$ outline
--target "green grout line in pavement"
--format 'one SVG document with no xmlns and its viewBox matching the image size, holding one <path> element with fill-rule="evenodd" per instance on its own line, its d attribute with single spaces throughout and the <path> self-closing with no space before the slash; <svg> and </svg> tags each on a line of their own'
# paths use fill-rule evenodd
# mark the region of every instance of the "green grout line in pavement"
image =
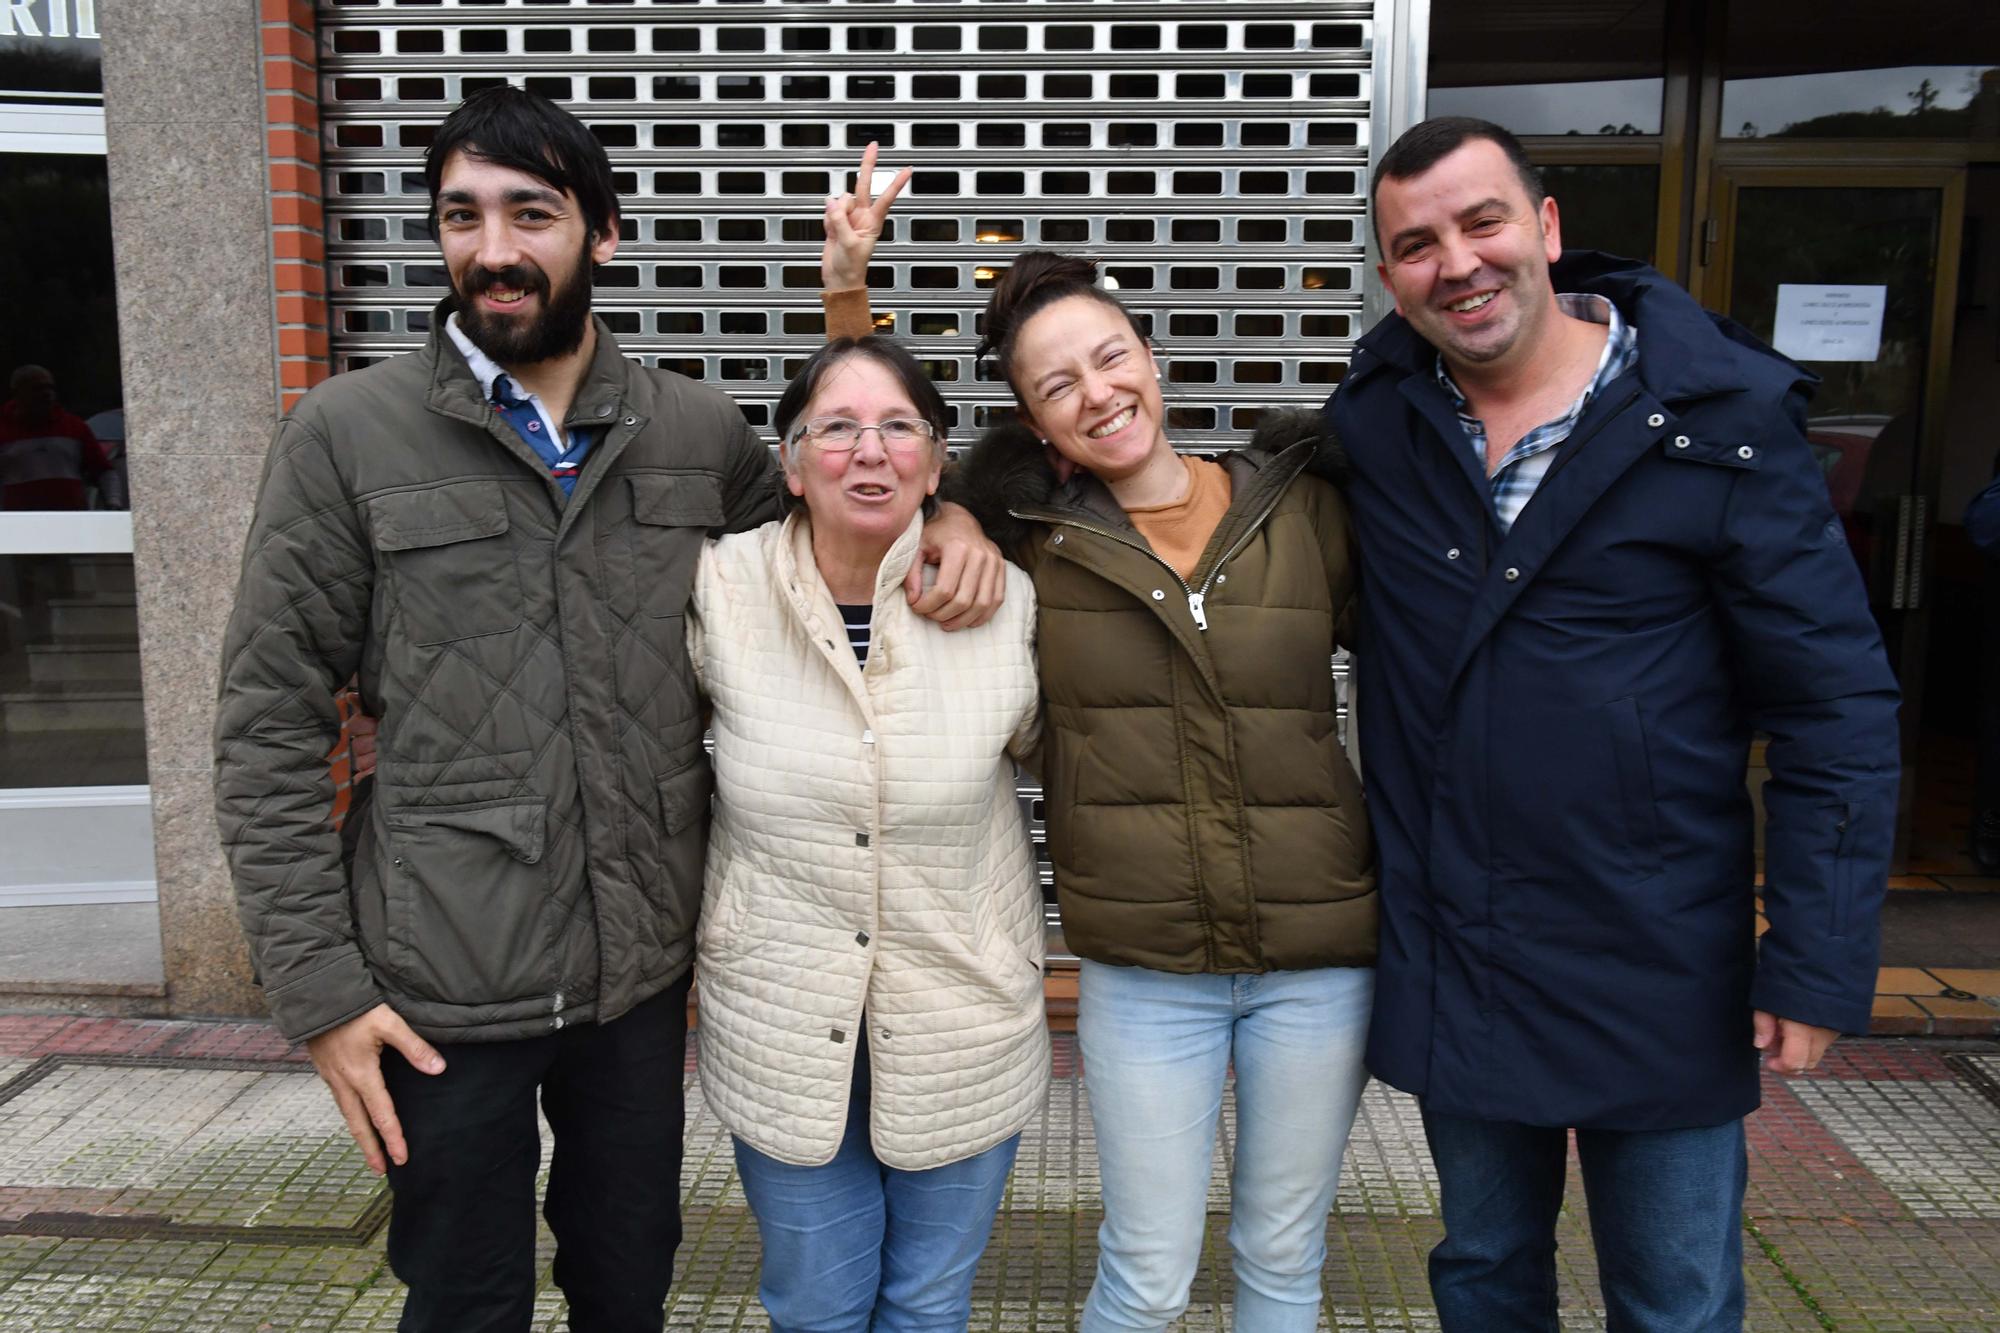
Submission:
<svg viewBox="0 0 2000 1333">
<path fill-rule="evenodd" d="M 1755 1242 L 1765 1257 L 1778 1271 L 1823 1329 L 1836 1333 L 1839 1325 L 1821 1306 L 1801 1278 L 1796 1275 L 1786 1262 L 1775 1244 L 1764 1235 L 1746 1212 L 1743 1216 L 1743 1227 Z"/>
</svg>

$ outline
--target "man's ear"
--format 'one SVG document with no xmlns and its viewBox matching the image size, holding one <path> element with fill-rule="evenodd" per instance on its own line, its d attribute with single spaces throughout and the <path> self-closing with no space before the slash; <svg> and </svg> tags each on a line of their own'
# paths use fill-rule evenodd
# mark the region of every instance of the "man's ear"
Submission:
<svg viewBox="0 0 2000 1333">
<path fill-rule="evenodd" d="M 1544 240 L 1545 255 L 1549 263 L 1553 264 L 1561 258 L 1562 248 L 1559 212 L 1556 200 L 1551 196 L 1545 196 L 1538 211 Z"/>
<path fill-rule="evenodd" d="M 619 214 L 613 213 L 608 216 L 603 230 L 592 238 L 590 253 L 593 264 L 601 265 L 608 262 L 615 254 L 619 241 Z"/>
<path fill-rule="evenodd" d="M 1386 263 L 1377 263 L 1376 270 L 1384 289 L 1389 291 L 1392 297 L 1396 297 L 1394 308 L 1395 312 L 1400 315 L 1404 313 L 1400 300 L 1389 277 L 1389 269 Z"/>
</svg>

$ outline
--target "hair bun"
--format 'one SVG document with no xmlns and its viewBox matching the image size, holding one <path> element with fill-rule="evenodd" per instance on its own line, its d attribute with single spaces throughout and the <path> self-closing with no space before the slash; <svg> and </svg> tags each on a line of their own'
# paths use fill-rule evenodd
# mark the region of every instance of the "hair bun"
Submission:
<svg viewBox="0 0 2000 1333">
<path fill-rule="evenodd" d="M 1099 265 L 1086 257 L 1047 250 L 1030 250 L 1017 257 L 1003 273 L 994 289 L 986 309 L 984 334 L 975 355 L 981 357 L 1008 344 L 1024 315 L 1078 289 L 1096 289 Z"/>
</svg>

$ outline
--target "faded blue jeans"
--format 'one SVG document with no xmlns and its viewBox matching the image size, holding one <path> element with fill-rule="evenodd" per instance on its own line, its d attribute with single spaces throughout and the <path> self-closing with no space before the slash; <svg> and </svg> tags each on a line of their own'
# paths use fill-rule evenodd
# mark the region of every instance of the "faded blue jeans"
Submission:
<svg viewBox="0 0 2000 1333">
<path fill-rule="evenodd" d="M 907 1171 L 881 1165 L 869 1143 L 870 1084 L 864 1032 L 859 1046 L 843 1141 L 829 1164 L 809 1166 L 786 1165 L 735 1139 L 736 1164 L 764 1246 L 759 1294 L 776 1333 L 964 1333 L 970 1317 L 972 1284 L 1018 1149 L 1019 1134 L 968 1159 L 927 1170 Z"/>
<path fill-rule="evenodd" d="M 1226 1073 L 1234 1063 L 1236 1120 L 1229 1234 L 1236 1285 L 1234 1328 L 1240 1333 L 1311 1333 L 1319 1315 L 1327 1219 L 1336 1193 L 1342 1156 L 1366 1077 L 1362 1061 L 1373 991 L 1373 969 L 1328 968 L 1254 975 L 1183 975 L 1083 962 L 1077 1032 L 1099 1156 L 1105 1212 L 1096 1277 L 1081 1319 L 1082 1333 L 1164 1329 L 1185 1310 L 1203 1243 L 1212 1159 Z"/>
<path fill-rule="evenodd" d="M 1742 1252 L 1742 1206 L 1748 1172 L 1743 1123 L 1739 1120 L 1713 1127 L 1651 1131 L 1577 1130 L 1576 1136 L 1609 1333 L 1735 1333 L 1743 1327 L 1745 1300 Z M 1429 1257 L 1430 1281 L 1444 1333 L 1555 1333 L 1559 1330 L 1555 1227 L 1564 1192 L 1568 1153 L 1568 1130 L 1442 1115 L 1424 1109 L 1424 1124 L 1439 1177 L 1446 1235 Z"/>
</svg>

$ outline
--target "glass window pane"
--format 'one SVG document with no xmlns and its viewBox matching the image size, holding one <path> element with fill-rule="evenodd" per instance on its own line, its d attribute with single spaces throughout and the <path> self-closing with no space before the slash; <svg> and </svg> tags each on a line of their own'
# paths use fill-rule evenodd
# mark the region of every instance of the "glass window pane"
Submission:
<svg viewBox="0 0 2000 1333">
<path fill-rule="evenodd" d="M 1870 0 L 1767 0 L 1729 6 L 1721 126 L 1728 137 L 1994 139 L 2000 135 L 2000 8 L 1987 0 L 1944 0 L 1898 9 L 1894 23 L 1882 23 L 1880 5 Z M 1989 58 L 1970 64 L 1966 55 L 1984 52 Z"/>
<path fill-rule="evenodd" d="M 1651 263 L 1656 253 L 1659 168 L 1651 165 L 1587 165 L 1565 164 L 1539 168 L 1545 189 L 1557 202 L 1562 240 L 1565 248 L 1598 250 Z"/>
<path fill-rule="evenodd" d="M 27 15 L 15 14 L 0 39 L 0 87 L 13 92 L 102 93 L 101 44 L 93 30 L 90 36 L 78 36 L 73 25 L 65 22 L 61 36 L 50 31 L 44 5 L 24 6 L 10 6 L 14 11 L 28 10 Z M 27 25 L 18 22 L 23 16 L 31 20 Z"/>
<path fill-rule="evenodd" d="M 131 556 L 115 554 L 67 555 L 13 555 L 0 555 L 0 623 L 0 788 L 145 784 L 147 778 L 139 661 L 139 642 Z"/>
<path fill-rule="evenodd" d="M 1583 0 L 1558 6 L 1499 6 L 1484 0 L 1435 0 L 1432 9 L 1428 115 L 1471 115 L 1492 120 L 1521 135 L 1660 134 L 1664 85 L 1666 0 Z"/>
<path fill-rule="evenodd" d="M 0 289 L 10 310 L 35 312 L 34 317 L 0 319 L 0 491 L 0 510 L 127 509 L 122 402 L 105 158 L 82 155 L 0 154 Z"/>
</svg>

